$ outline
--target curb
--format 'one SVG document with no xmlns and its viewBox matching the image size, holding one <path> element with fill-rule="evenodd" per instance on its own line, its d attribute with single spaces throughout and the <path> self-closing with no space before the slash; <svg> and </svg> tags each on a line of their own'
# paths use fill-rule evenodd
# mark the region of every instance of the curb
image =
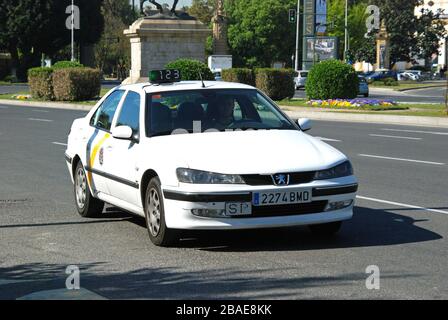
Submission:
<svg viewBox="0 0 448 320">
<path fill-rule="evenodd" d="M 413 88 L 407 88 L 394 90 L 394 91 L 403 92 L 407 91 L 416 90 L 432 88 L 440 88 L 438 87 L 443 88 L 447 86 L 444 84 L 442 85 L 433 85 L 421 87 Z"/>
<path fill-rule="evenodd" d="M 29 101 L 21 101 L 5 99 L 0 99 L 0 104 L 29 107 L 51 108 L 58 109 L 73 110 L 90 111 L 93 106 L 93 105 L 76 104 L 70 103 L 49 102 Z"/>
</svg>

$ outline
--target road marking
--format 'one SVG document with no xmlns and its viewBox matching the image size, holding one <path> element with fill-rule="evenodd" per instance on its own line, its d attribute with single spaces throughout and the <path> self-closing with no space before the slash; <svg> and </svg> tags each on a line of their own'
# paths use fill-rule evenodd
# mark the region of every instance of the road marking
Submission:
<svg viewBox="0 0 448 320">
<path fill-rule="evenodd" d="M 410 162 L 422 163 L 426 164 L 441 165 L 445 165 L 445 163 L 434 162 L 428 161 L 418 160 L 399 158 L 389 157 L 374 155 L 363 154 L 359 154 L 359 156 L 364 157 L 376 158 L 380 159 L 393 160 L 403 161 Z"/>
<path fill-rule="evenodd" d="M 428 131 L 414 130 L 396 129 L 383 128 L 380 130 L 387 131 L 402 132 L 417 133 L 421 133 L 437 135 L 448 135 L 448 132 L 442 132 Z"/>
<path fill-rule="evenodd" d="M 51 122 L 54 120 L 44 119 L 32 118 L 28 118 L 28 120 L 33 121 L 49 122 Z"/>
<path fill-rule="evenodd" d="M 423 210 L 433 212 L 439 213 L 446 214 L 448 215 L 448 211 L 446 211 L 435 209 L 429 208 L 413 205 L 396 202 L 385 200 L 373 198 L 361 196 L 357 196 L 355 197 L 359 199 L 366 200 L 376 202 L 393 205 L 398 206 L 415 209 L 419 210 Z"/>
<path fill-rule="evenodd" d="M 47 113 L 50 111 L 44 110 L 43 110 L 34 109 L 30 111 L 37 112 Z"/>
<path fill-rule="evenodd" d="M 335 142 L 341 142 L 341 140 L 332 139 L 323 137 L 319 137 L 317 136 L 314 138 L 316 138 L 322 141 Z"/>
<path fill-rule="evenodd" d="M 66 146 L 68 145 L 65 143 L 56 142 L 52 142 L 52 144 Z"/>
<path fill-rule="evenodd" d="M 394 138 L 400 139 L 417 140 L 422 140 L 422 138 L 409 137 L 401 136 L 393 136 L 387 135 L 373 134 L 369 134 L 369 136 L 376 137 Z"/>
</svg>

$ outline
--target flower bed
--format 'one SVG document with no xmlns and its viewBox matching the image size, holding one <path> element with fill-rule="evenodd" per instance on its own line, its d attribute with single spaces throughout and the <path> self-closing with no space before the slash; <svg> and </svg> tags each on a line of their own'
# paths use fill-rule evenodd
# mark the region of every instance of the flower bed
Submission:
<svg viewBox="0 0 448 320">
<path fill-rule="evenodd" d="M 357 99 L 351 99 L 347 100 L 341 99 L 316 100 L 311 100 L 307 101 L 307 105 L 315 107 L 329 107 L 350 108 L 364 108 L 381 107 L 388 108 L 393 107 L 398 105 L 397 103 L 391 100 L 387 100 L 369 99 L 355 98 Z"/>
</svg>

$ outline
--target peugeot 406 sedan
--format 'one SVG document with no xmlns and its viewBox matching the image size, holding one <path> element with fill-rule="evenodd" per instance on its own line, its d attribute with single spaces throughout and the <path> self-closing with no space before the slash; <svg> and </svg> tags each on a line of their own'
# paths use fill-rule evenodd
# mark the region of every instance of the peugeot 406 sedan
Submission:
<svg viewBox="0 0 448 320">
<path fill-rule="evenodd" d="M 151 83 L 117 86 L 101 99 L 84 118 L 76 119 L 71 126 L 65 156 L 69 172 L 73 182 L 75 203 L 79 214 L 84 217 L 96 216 L 102 212 L 105 202 L 146 218 L 150 240 L 155 244 L 163 246 L 172 245 L 180 238 L 182 230 L 250 229 L 309 225 L 312 231 L 321 235 L 329 235 L 338 231 L 343 221 L 352 218 L 354 201 L 358 186 L 351 164 L 346 156 L 331 146 L 305 133 L 310 127 L 310 121 L 302 118 L 296 123 L 290 119 L 262 92 L 251 86 L 235 83 L 205 81 L 180 81 L 176 70 L 162 70 L 151 74 Z"/>
</svg>

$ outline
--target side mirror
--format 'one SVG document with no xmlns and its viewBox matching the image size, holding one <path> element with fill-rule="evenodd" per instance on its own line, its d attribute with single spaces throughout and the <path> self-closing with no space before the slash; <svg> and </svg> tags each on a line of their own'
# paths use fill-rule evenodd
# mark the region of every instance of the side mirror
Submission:
<svg viewBox="0 0 448 320">
<path fill-rule="evenodd" d="M 312 125 L 312 121 L 310 119 L 306 118 L 299 118 L 297 122 L 302 131 L 307 131 L 311 129 Z"/>
<path fill-rule="evenodd" d="M 112 129 L 112 135 L 114 138 L 126 140 L 132 140 L 133 136 L 133 130 L 128 126 L 118 126 Z"/>
</svg>

